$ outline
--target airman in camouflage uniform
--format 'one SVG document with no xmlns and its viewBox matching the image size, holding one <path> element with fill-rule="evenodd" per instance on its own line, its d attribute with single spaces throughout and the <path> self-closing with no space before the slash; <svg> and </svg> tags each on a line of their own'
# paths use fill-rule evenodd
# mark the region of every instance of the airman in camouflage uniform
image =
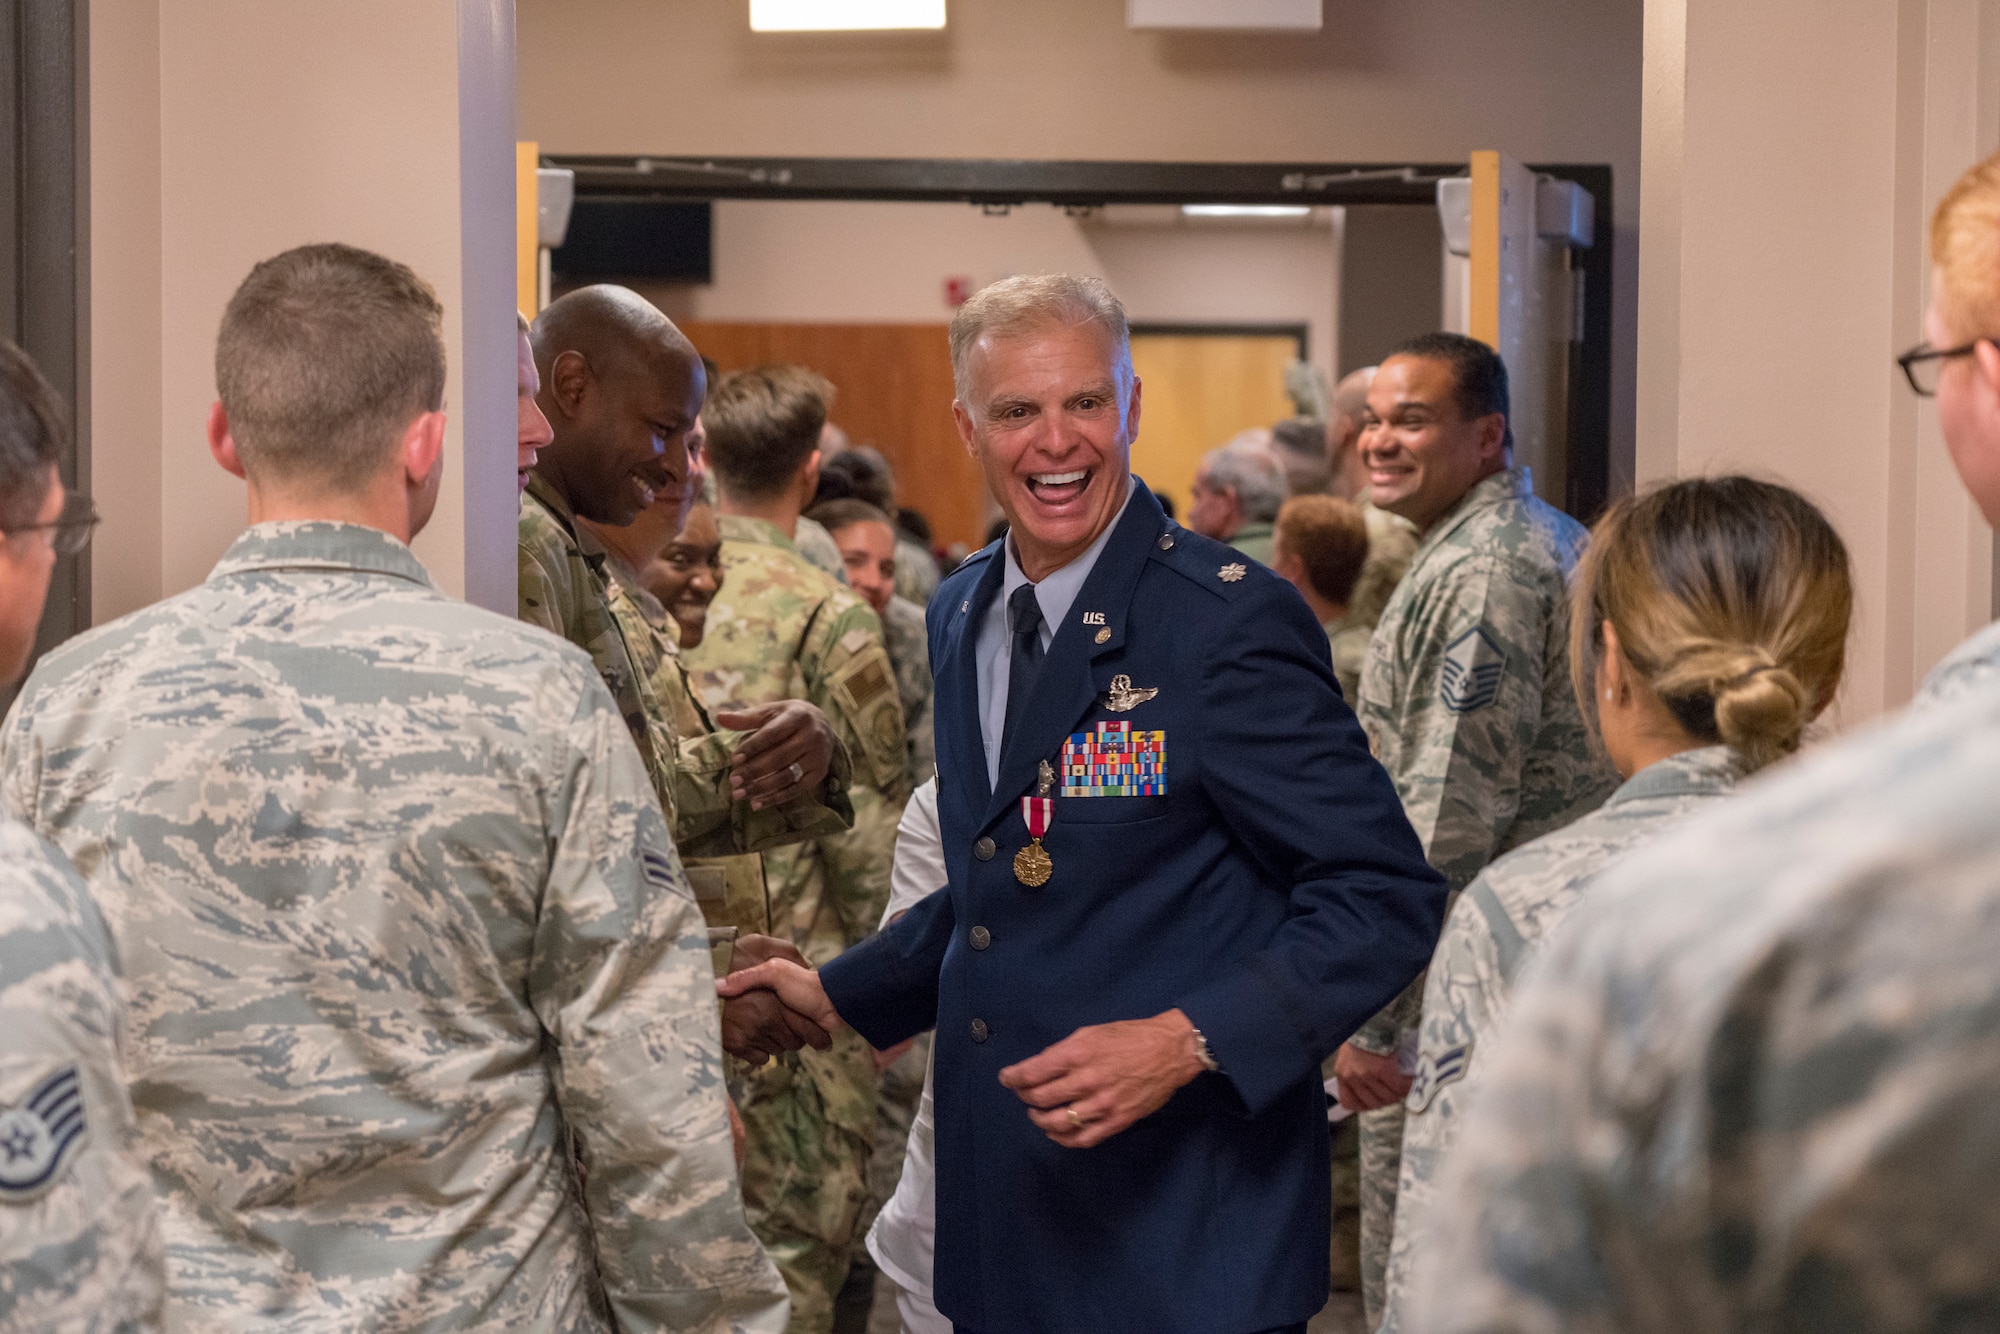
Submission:
<svg viewBox="0 0 2000 1334">
<path fill-rule="evenodd" d="M 1519 967 L 1571 910 L 1605 866 L 1732 790 L 1745 766 L 1726 745 L 1689 750 L 1651 765 L 1622 785 L 1600 809 L 1493 862 L 1473 881 L 1451 911 L 1426 980 L 1415 1084 L 1408 1098 L 1382 1334 L 1400 1334 L 1408 1302 L 1411 1266 L 1429 1240 L 1425 1212 L 1434 1193 L 1436 1171 L 1459 1129 L 1459 1114 L 1474 1085 L 1467 1081 L 1509 1001 Z"/>
<path fill-rule="evenodd" d="M 699 731 L 677 730 L 678 698 L 685 694 L 670 620 L 632 572 L 584 526 L 544 478 L 533 474 L 521 505 L 518 545 L 518 604 L 520 619 L 554 632 L 587 651 L 613 695 L 638 747 L 683 855 L 689 858 L 729 857 L 846 829 L 853 819 L 846 791 L 852 762 L 836 740 L 832 768 L 820 789 L 761 812 L 731 795 L 730 768 L 743 734 L 718 729 L 703 715 L 688 715 L 704 724 Z M 633 591 L 646 601 L 643 609 L 631 598 Z"/>
<path fill-rule="evenodd" d="M 1459 891 L 1493 858 L 1567 824 L 1597 806 L 1616 784 L 1616 774 L 1593 746 L 1570 685 L 1567 658 L 1567 579 L 1588 537 L 1581 525 L 1534 497 L 1526 468 L 1511 467 L 1485 477 L 1426 532 L 1372 639 L 1356 710 L 1433 865 Z M 1392 1229 L 1403 1107 L 1396 1104 L 1362 1113 L 1363 1268 L 1369 1311 L 1378 1312 Z M 1414 1043 L 1422 992 L 1416 985 L 1353 1036 L 1353 1045 L 1381 1055 L 1402 1054 Z"/>
<path fill-rule="evenodd" d="M 70 855 L 106 909 L 131 977 L 134 1087 L 141 1138 L 165 1197 L 170 1321 L 183 1328 L 306 1331 L 362 1328 L 779 1329 L 787 1303 L 736 1198 L 707 936 L 646 774 L 597 671 L 575 648 L 440 594 L 407 546 L 375 528 L 294 521 L 251 527 L 200 587 L 74 640 L 41 661 L 0 739 L 9 802 Z"/>
<path fill-rule="evenodd" d="M 848 583 L 840 552 L 831 535 L 824 526 L 802 515 L 797 522 L 793 538 L 793 547 L 810 564 L 833 577 L 836 582 L 844 585 Z"/>
<path fill-rule="evenodd" d="M 803 698 L 821 707 L 855 759 L 854 828 L 848 833 L 765 853 L 765 872 L 774 934 L 793 943 L 816 965 L 871 934 L 887 900 L 894 830 L 908 791 L 901 705 L 877 618 L 867 604 L 805 561 L 774 523 L 725 513 L 721 518 L 725 583 L 709 611 L 703 641 L 683 657 L 697 688 L 710 708 L 740 708 L 787 698 Z M 734 1090 L 750 1134 L 743 1189 L 751 1223 L 776 1260 L 794 1296 L 794 1334 L 822 1334 L 831 1328 L 833 1301 L 844 1281 L 858 1217 L 867 1195 L 866 1165 L 873 1132 L 876 1079 L 871 1052 L 857 1035 L 845 1030 L 830 1053 L 799 1052 L 742 1075 Z"/>
<path fill-rule="evenodd" d="M 895 672 L 907 739 L 908 779 L 912 791 L 936 773 L 936 759 L 934 725 L 934 684 L 929 663 L 925 614 L 922 607 L 898 595 L 891 598 L 881 618 L 887 650 Z"/>
<path fill-rule="evenodd" d="M 43 1331 L 156 1331 L 160 1326 L 165 1279 L 160 1221 L 147 1169 L 139 1153 L 122 1052 L 127 1030 L 114 950 L 102 917 L 67 860 L 13 816 L 0 813 L 0 1024 L 8 1036 L 0 1062 L 0 1329 L 12 1334 L 39 1334 Z"/>
<path fill-rule="evenodd" d="M 1606 873 L 1525 975 L 1501 1038 L 1482 1059 L 1478 1108 L 1445 1164 L 1431 1216 L 1435 1245 L 1415 1272 L 1410 1328 L 1423 1331 L 1709 1331 L 1759 1329 L 1902 1331 L 1991 1328 L 2000 1318 L 2000 1212 L 1994 1208 L 1994 1164 L 2000 1161 L 2000 969 L 2000 829 L 1992 805 L 2000 780 L 2000 692 L 1989 686 L 1829 747 L 1694 820 Z"/>
</svg>

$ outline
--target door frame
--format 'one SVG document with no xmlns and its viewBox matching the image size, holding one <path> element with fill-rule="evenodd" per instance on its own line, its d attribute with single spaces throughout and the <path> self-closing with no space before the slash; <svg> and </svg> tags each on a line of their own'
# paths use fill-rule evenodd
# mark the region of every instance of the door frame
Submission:
<svg viewBox="0 0 2000 1334">
<path fill-rule="evenodd" d="M 1039 202 L 1078 211 L 1115 204 L 1210 203 L 1339 205 L 1392 204 L 1435 207 L 1437 180 L 1469 173 L 1469 163 L 1234 163 L 948 159 L 732 157 L 679 154 L 631 155 L 550 155 L 542 163 L 574 170 L 578 197 L 960 202 L 997 210 Z M 1593 520 L 1609 499 L 1613 257 L 1615 230 L 1612 169 L 1608 164 L 1528 164 L 1533 171 L 1582 185 L 1595 200 L 1594 244 L 1575 258 L 1583 286 L 1581 339 L 1575 348 L 1567 437 L 1571 444 L 1564 508 L 1580 520 Z"/>
</svg>

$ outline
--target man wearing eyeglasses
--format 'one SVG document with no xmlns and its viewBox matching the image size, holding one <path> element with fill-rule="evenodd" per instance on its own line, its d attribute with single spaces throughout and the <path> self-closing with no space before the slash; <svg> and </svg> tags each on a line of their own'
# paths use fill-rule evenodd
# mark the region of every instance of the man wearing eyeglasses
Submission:
<svg viewBox="0 0 2000 1334">
<path fill-rule="evenodd" d="M 0 811 L 0 1110 L 0 1329 L 158 1328 L 164 1291 L 162 1235 L 146 1167 L 139 1153 L 124 1060 L 126 1026 L 116 959 L 104 919 L 68 860 L 10 811 Z M 53 391 L 20 349 L 0 338 L 0 635 L 0 681 L 17 679 L 31 652 L 57 555 L 81 550 L 95 521 L 87 500 L 67 495 L 56 472 L 65 415 Z"/>
</svg>

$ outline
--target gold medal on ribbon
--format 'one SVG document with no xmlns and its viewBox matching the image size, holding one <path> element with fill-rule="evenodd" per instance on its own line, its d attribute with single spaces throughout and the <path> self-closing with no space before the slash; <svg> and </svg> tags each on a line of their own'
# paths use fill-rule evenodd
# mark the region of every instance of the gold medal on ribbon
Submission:
<svg viewBox="0 0 2000 1334">
<path fill-rule="evenodd" d="M 1031 837 L 1031 843 L 1017 852 L 1013 862 L 1017 880 L 1029 887 L 1039 887 L 1047 883 L 1052 874 L 1053 862 L 1042 843 L 1052 817 L 1053 802 L 1051 798 L 1030 796 L 1021 798 L 1023 817 Z"/>
</svg>

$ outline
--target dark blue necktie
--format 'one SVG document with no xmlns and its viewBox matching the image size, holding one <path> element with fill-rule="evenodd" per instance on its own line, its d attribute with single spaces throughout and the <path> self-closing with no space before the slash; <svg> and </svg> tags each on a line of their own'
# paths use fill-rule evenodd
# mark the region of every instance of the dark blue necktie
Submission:
<svg viewBox="0 0 2000 1334">
<path fill-rule="evenodd" d="M 1034 584 L 1023 584 L 1014 591 L 1009 600 L 1011 640 L 1009 686 L 1002 740 L 1002 754 L 1016 731 L 1016 721 L 1024 711 L 1044 652 L 1040 633 L 1043 621 Z"/>
</svg>

